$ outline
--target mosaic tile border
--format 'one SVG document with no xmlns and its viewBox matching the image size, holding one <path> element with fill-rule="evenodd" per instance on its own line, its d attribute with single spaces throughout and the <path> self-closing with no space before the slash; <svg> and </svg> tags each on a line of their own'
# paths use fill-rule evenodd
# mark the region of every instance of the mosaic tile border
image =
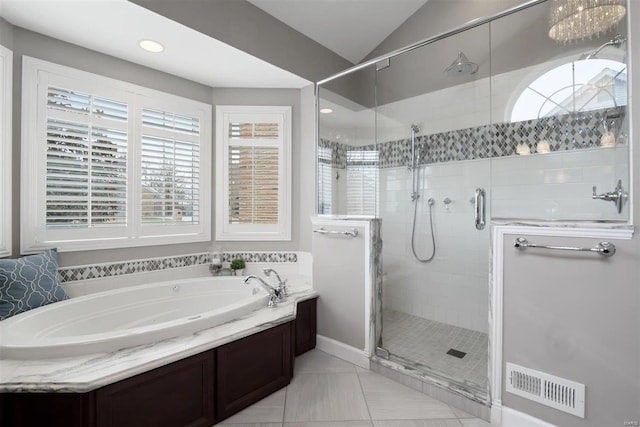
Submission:
<svg viewBox="0 0 640 427">
<path fill-rule="evenodd" d="M 535 152 L 536 144 L 543 140 L 549 143 L 552 152 L 564 151 L 598 147 L 606 127 L 618 134 L 626 115 L 626 107 L 619 107 L 615 109 L 608 109 L 550 117 L 511 123 L 502 123 L 462 129 L 428 135 L 418 135 L 416 149 L 419 154 L 419 164 L 427 164 L 517 155 L 516 148 L 521 144 L 527 144 L 531 153 Z M 344 169 L 353 164 L 348 159 L 348 151 L 378 151 L 378 168 L 389 168 L 409 166 L 411 151 L 410 139 L 383 142 L 376 145 L 352 146 L 321 138 L 318 146 L 331 149 L 331 163 L 333 168 Z"/>
<path fill-rule="evenodd" d="M 222 262 L 230 262 L 234 259 L 240 258 L 249 263 L 266 262 L 280 263 L 289 262 L 297 262 L 298 260 L 297 253 L 291 252 L 226 252 L 221 255 Z"/>
<path fill-rule="evenodd" d="M 58 276 L 61 283 L 118 276 L 146 272 L 208 264 L 210 260 L 209 252 L 196 254 L 137 260 L 81 266 L 63 267 L 58 268 Z M 297 262 L 297 253 L 289 252 L 222 252 L 221 257 L 223 262 L 229 262 L 233 259 L 242 258 L 248 263 L 257 262 Z"/>
<path fill-rule="evenodd" d="M 330 157 L 323 155 L 318 156 L 321 162 L 326 163 L 331 163 L 332 168 L 346 169 L 347 152 L 354 148 L 352 147 L 338 142 L 325 139 L 320 139 L 319 143 L 319 147 L 324 148 L 330 150 Z"/>
</svg>

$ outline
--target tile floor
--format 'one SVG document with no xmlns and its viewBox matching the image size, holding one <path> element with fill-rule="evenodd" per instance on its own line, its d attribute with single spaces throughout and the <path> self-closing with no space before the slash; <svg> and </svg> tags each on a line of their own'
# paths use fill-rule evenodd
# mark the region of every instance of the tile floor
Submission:
<svg viewBox="0 0 640 427">
<path fill-rule="evenodd" d="M 441 375 L 461 383 L 467 383 L 473 385 L 482 390 L 486 390 L 488 382 L 488 334 L 435 321 L 392 310 L 384 310 L 383 315 L 383 346 L 392 354 L 429 368 Z M 451 348 L 467 353 L 462 359 L 446 354 Z"/>
<path fill-rule="evenodd" d="M 231 427 L 481 427 L 490 424 L 377 374 L 356 366 L 318 350 L 313 350 L 296 358 L 295 373 L 290 385 L 218 424 Z"/>
</svg>

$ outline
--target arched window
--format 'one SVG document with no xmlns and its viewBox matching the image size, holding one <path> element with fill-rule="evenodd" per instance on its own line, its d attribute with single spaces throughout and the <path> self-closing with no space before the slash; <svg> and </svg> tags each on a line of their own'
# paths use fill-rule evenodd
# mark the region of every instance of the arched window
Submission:
<svg viewBox="0 0 640 427">
<path fill-rule="evenodd" d="M 570 62 L 551 69 L 537 78 L 524 89 L 514 104 L 511 113 L 511 122 L 515 122 L 551 116 L 616 107 L 627 104 L 627 65 L 617 61 L 605 59 L 590 59 Z"/>
</svg>

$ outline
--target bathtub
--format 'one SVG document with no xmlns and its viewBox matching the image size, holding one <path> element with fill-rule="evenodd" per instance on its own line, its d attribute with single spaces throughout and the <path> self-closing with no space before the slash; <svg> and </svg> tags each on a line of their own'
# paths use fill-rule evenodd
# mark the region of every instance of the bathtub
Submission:
<svg viewBox="0 0 640 427">
<path fill-rule="evenodd" d="M 263 288 L 243 283 L 242 278 L 230 277 L 205 277 L 137 286 L 83 296 L 52 304 L 22 313 L 0 322 L 0 359 L 46 359 L 116 351 L 124 348 L 141 345 L 192 333 L 228 322 L 253 311 L 267 306 L 269 295 Z"/>
</svg>

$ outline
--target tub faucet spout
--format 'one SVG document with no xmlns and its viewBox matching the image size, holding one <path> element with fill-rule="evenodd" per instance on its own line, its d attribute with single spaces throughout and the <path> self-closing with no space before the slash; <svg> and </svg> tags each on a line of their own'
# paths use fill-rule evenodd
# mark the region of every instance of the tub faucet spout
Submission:
<svg viewBox="0 0 640 427">
<path fill-rule="evenodd" d="M 268 305 L 269 308 L 273 308 L 276 307 L 277 302 L 281 301 L 281 295 L 280 290 L 273 287 L 261 278 L 257 276 L 253 275 L 249 275 L 244 279 L 244 283 L 247 284 L 252 280 L 257 280 L 260 285 L 269 293 L 270 297 Z"/>
<path fill-rule="evenodd" d="M 278 290 L 280 291 L 281 297 L 284 299 L 287 295 L 288 297 L 287 278 L 283 281 L 280 276 L 275 269 L 269 268 L 264 268 L 263 273 L 269 278 L 272 273 L 276 276 L 278 283 Z"/>
</svg>

